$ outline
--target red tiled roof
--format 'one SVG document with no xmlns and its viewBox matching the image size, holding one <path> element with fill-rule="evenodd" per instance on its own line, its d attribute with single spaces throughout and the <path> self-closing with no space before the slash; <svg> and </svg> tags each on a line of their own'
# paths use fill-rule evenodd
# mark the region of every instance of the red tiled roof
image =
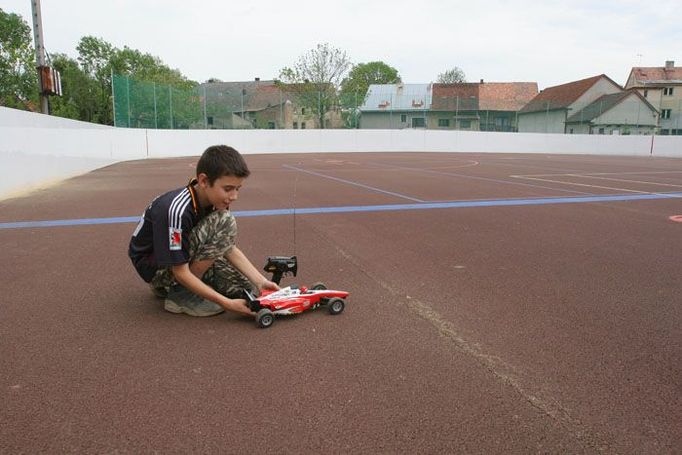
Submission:
<svg viewBox="0 0 682 455">
<path fill-rule="evenodd" d="M 517 111 L 527 104 L 538 92 L 537 83 L 531 82 L 513 82 L 507 83 L 486 82 L 482 83 L 475 83 L 433 84 L 432 101 L 432 110 L 454 111 L 459 110 L 484 110 L 507 111 Z"/>
<path fill-rule="evenodd" d="M 634 83 L 636 86 L 638 82 L 660 82 L 673 80 L 678 81 L 682 80 L 682 67 L 674 67 L 670 68 L 662 67 L 633 67 L 628 81 L 634 77 Z"/>
<path fill-rule="evenodd" d="M 484 110 L 507 111 L 518 111 L 523 107 L 538 94 L 538 88 L 537 83 L 533 82 L 491 83 L 487 82 L 480 84 L 479 91 L 479 109 Z"/>
<path fill-rule="evenodd" d="M 478 110 L 479 100 L 479 83 L 458 83 L 448 84 L 434 83 L 432 86 L 432 99 L 431 110 L 453 111 L 458 110 Z"/>
<path fill-rule="evenodd" d="M 602 74 L 596 76 L 544 89 L 519 111 L 523 113 L 566 108 L 569 106 L 601 79 L 606 78 L 616 86 L 621 87 L 611 80 L 608 76 Z"/>
<path fill-rule="evenodd" d="M 271 85 L 258 85 L 255 89 L 248 102 L 247 106 L 247 110 L 252 111 L 256 111 L 279 105 L 287 100 L 287 94 L 283 93 L 274 83 Z"/>
</svg>

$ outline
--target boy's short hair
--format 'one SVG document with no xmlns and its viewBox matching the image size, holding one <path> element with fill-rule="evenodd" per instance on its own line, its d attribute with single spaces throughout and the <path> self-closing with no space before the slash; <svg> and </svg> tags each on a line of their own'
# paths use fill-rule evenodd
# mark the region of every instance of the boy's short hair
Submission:
<svg viewBox="0 0 682 455">
<path fill-rule="evenodd" d="M 250 176 L 250 172 L 244 159 L 240 153 L 232 147 L 225 145 L 215 145 L 209 147 L 204 151 L 197 164 L 196 172 L 197 176 L 202 173 L 206 174 L 210 185 L 213 185 L 216 179 L 225 176 L 233 176 L 243 178 Z"/>
</svg>

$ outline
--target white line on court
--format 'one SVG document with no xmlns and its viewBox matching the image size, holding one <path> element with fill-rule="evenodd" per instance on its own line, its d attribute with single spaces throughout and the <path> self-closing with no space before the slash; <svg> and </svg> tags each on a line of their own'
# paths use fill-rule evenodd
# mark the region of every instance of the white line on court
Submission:
<svg viewBox="0 0 682 455">
<path fill-rule="evenodd" d="M 413 201 L 414 202 L 426 202 L 426 201 L 401 194 L 366 185 L 348 180 L 339 178 L 293 166 L 289 165 L 283 165 L 284 168 L 290 169 L 316 176 L 332 180 L 366 189 L 373 191 Z"/>
<path fill-rule="evenodd" d="M 534 177 L 513 175 L 509 177 L 511 177 L 530 180 L 555 183 L 567 185 L 571 185 L 584 187 L 604 189 L 627 192 L 643 194 L 661 194 L 656 192 L 643 191 L 621 188 L 587 184 L 578 183 L 574 182 L 569 182 L 558 180 L 546 179 Z M 560 176 L 567 176 L 571 174 L 561 174 Z"/>
<path fill-rule="evenodd" d="M 682 185 L 666 183 L 661 183 L 655 182 L 634 180 L 605 177 L 601 175 L 594 175 L 588 174 L 584 175 L 574 174 L 565 174 L 567 175 L 582 178 L 588 178 L 606 180 L 626 182 L 633 183 L 647 184 L 648 185 L 659 186 L 682 187 Z"/>
</svg>

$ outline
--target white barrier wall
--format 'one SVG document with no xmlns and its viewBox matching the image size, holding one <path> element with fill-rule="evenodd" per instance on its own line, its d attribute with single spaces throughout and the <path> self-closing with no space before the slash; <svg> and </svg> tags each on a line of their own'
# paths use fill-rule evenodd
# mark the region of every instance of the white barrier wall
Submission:
<svg viewBox="0 0 682 455">
<path fill-rule="evenodd" d="M 221 143 L 232 145 L 243 153 L 384 152 L 448 152 L 582 154 L 634 156 L 654 156 L 682 158 L 682 136 L 623 136 L 477 132 L 420 130 L 151 130 L 116 128 L 92 124 L 0 107 L 0 199 L 57 180 L 66 178 L 120 161 L 138 159 L 198 155 L 208 146 Z"/>
</svg>

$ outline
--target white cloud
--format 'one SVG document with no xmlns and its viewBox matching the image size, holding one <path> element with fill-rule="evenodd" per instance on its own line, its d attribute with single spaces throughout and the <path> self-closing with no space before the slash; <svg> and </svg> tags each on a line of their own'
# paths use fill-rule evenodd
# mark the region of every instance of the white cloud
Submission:
<svg viewBox="0 0 682 455">
<path fill-rule="evenodd" d="M 42 0 L 46 48 L 53 52 L 63 52 L 75 57 L 78 40 L 85 35 L 98 36 L 118 47 L 128 46 L 154 55 L 195 81 L 217 76 L 225 81 L 276 77 L 282 67 L 292 65 L 298 57 L 319 43 L 326 42 L 347 52 L 355 63 L 380 59 L 397 68 L 406 82 L 429 82 L 446 69 L 457 65 L 464 70 L 469 80 L 508 81 L 537 81 L 541 88 L 603 73 L 622 84 L 632 65 L 659 66 L 671 58 L 681 64 L 682 29 L 677 22 L 680 0 L 657 0 L 655 8 L 646 8 L 634 0 L 572 1 L 491 0 L 482 2 L 424 0 L 420 2 L 377 0 L 370 2 L 354 0 L 330 2 L 307 0 L 288 2 L 269 0 L 248 3 L 244 2 L 204 1 L 193 4 L 176 0 L 122 0 L 107 2 L 68 0 Z M 2 9 L 20 14 L 28 21 L 32 17 L 28 0 L 4 0 Z"/>
</svg>

